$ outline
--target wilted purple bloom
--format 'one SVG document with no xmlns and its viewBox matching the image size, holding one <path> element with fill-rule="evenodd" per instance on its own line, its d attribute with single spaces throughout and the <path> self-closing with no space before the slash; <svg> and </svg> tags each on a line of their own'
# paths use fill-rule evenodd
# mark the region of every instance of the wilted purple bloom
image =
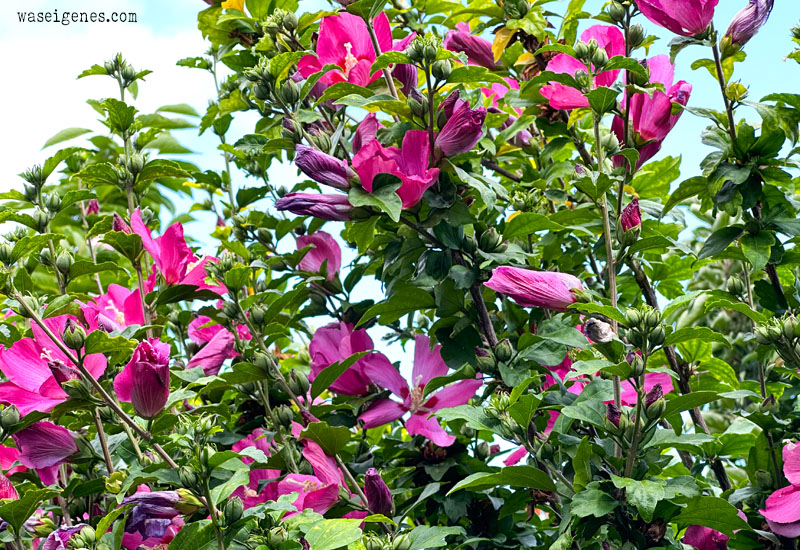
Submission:
<svg viewBox="0 0 800 550">
<path fill-rule="evenodd" d="M 86 212 L 88 214 L 98 214 L 100 209 L 100 207 L 99 203 L 97 199 L 93 199 L 89 200 L 87 205 Z"/>
<path fill-rule="evenodd" d="M 365 475 L 364 493 L 367 498 L 369 513 L 386 515 L 390 514 L 394 508 L 391 491 L 375 468 L 369 468 Z"/>
<path fill-rule="evenodd" d="M 483 134 L 483 125 L 487 112 L 485 108 L 470 109 L 467 100 L 461 100 L 456 103 L 452 115 L 436 137 L 435 146 L 440 153 L 447 157 L 454 156 L 471 150 Z"/>
<path fill-rule="evenodd" d="M 177 491 L 156 491 L 152 492 L 139 492 L 123 499 L 122 505 L 135 504 L 129 515 L 125 528 L 125 532 L 132 533 L 139 532 L 144 538 L 157 537 L 162 537 L 171 523 L 173 518 L 181 513 L 176 506 L 183 500 Z"/>
<path fill-rule="evenodd" d="M 77 525 L 69 527 L 62 527 L 50 533 L 42 545 L 38 550 L 67 550 L 70 539 L 84 528 L 89 525 L 82 523 Z"/>
<path fill-rule="evenodd" d="M 460 90 L 454 90 L 443 100 L 438 109 L 443 112 L 448 119 L 452 116 L 455 109 L 460 101 Z"/>
<path fill-rule="evenodd" d="M 641 214 L 638 199 L 634 198 L 623 210 L 620 220 L 623 230 L 625 231 L 641 225 Z"/>
<path fill-rule="evenodd" d="M 621 416 L 621 412 L 619 408 L 613 403 L 608 403 L 607 406 L 606 417 L 612 425 L 618 428 L 620 426 Z"/>
<path fill-rule="evenodd" d="M 583 289 L 581 281 L 573 275 L 557 272 L 541 271 L 505 266 L 493 269 L 492 277 L 484 285 L 497 292 L 508 295 L 519 304 L 525 307 L 539 307 L 561 311 L 577 301 L 572 291 Z"/>
<path fill-rule="evenodd" d="M 661 384 L 655 384 L 647 393 L 645 397 L 645 408 L 648 408 L 654 403 L 660 399 L 662 399 L 664 396 L 663 390 Z"/>
<path fill-rule="evenodd" d="M 588 338 L 594 342 L 603 344 L 611 342 L 613 338 L 613 330 L 609 324 L 595 318 L 590 318 L 583 324 L 583 332 Z"/>
<path fill-rule="evenodd" d="M 73 434 L 65 428 L 49 422 L 38 422 L 12 435 L 20 454 L 18 459 L 21 464 L 27 467 L 36 469 L 43 483 L 47 485 L 55 483 L 59 465 L 67 461 L 69 457 L 78 452 L 78 448 L 75 442 Z"/>
<path fill-rule="evenodd" d="M 471 30 L 469 24 L 465 22 L 461 22 L 456 25 L 456 30 L 451 30 L 447 33 L 443 42 L 443 47 L 448 50 L 455 52 L 462 52 L 467 55 L 469 63 L 482 66 L 492 70 L 496 70 L 503 66 L 494 62 L 494 55 L 492 51 L 492 43 L 487 40 L 471 34 Z"/>
<path fill-rule="evenodd" d="M 346 162 L 326 154 L 316 149 L 302 145 L 297 145 L 295 163 L 301 171 L 313 180 L 336 189 L 345 191 L 350 188 L 350 180 L 357 175 Z"/>
<path fill-rule="evenodd" d="M 169 385 L 170 374 L 169 369 L 170 346 L 156 338 L 151 338 L 138 344 L 129 362 L 126 366 L 114 380 L 114 389 L 120 401 L 131 402 L 137 414 L 145 418 L 154 418 L 165 406 L 170 394 Z"/>
<path fill-rule="evenodd" d="M 411 90 L 415 89 L 418 83 L 418 78 L 419 78 L 417 69 L 414 65 L 406 64 L 400 64 L 395 66 L 392 72 L 392 77 L 402 83 L 402 91 L 404 95 L 408 96 Z"/>
<path fill-rule="evenodd" d="M 60 386 L 66 382 L 72 380 L 80 379 L 80 375 L 77 369 L 60 361 L 51 361 L 47 364 L 53 376 L 56 381 Z"/>
<path fill-rule="evenodd" d="M 693 36 L 704 32 L 711 23 L 718 0 L 637 0 L 636 4 L 643 15 L 651 21 L 677 34 L 685 36 Z"/>
<path fill-rule="evenodd" d="M 344 195 L 298 193 L 288 193 L 276 202 L 276 208 L 281 211 L 287 210 L 297 215 L 310 216 L 329 221 L 348 221 L 352 219 L 351 214 L 353 207 Z"/>
<path fill-rule="evenodd" d="M 749 40 L 753 38 L 760 28 L 767 22 L 774 5 L 774 0 L 750 0 L 747 6 L 735 15 L 730 24 L 723 39 L 727 39 L 736 50 L 744 46 Z"/>
</svg>

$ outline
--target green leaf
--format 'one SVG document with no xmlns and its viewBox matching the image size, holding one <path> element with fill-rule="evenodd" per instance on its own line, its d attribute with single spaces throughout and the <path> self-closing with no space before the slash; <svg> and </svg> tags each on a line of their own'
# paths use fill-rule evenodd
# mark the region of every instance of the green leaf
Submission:
<svg viewBox="0 0 800 550">
<path fill-rule="evenodd" d="M 89 187 L 94 187 L 100 185 L 117 185 L 119 179 L 119 175 L 113 165 L 106 162 L 87 165 L 76 177 Z"/>
<path fill-rule="evenodd" d="M 483 407 L 477 407 L 469 405 L 462 405 L 450 408 L 442 409 L 436 412 L 436 416 L 446 421 L 457 420 L 465 420 L 469 427 L 479 430 L 498 431 L 500 424 L 499 420 L 493 417 L 488 416 Z"/>
<path fill-rule="evenodd" d="M 352 434 L 350 430 L 343 426 L 330 426 L 325 422 L 311 422 L 303 431 L 300 435 L 299 439 L 307 438 L 312 440 L 319 444 L 328 456 L 336 456 L 347 444 Z"/>
<path fill-rule="evenodd" d="M 397 192 L 401 185 L 400 183 L 394 183 L 392 184 L 384 185 L 377 189 L 373 186 L 373 192 L 369 192 L 359 187 L 355 187 L 351 188 L 348 194 L 348 199 L 351 205 L 355 207 L 373 207 L 382 212 L 387 213 L 394 222 L 398 222 L 402 211 L 402 201 Z"/>
<path fill-rule="evenodd" d="M 334 519 L 330 520 L 324 520 L 316 523 L 306 532 L 305 537 L 310 546 L 310 550 L 332 550 L 347 546 L 361 538 L 362 532 L 359 526 L 362 520 L 358 519 Z"/>
<path fill-rule="evenodd" d="M 240 289 L 247 285 L 250 280 L 251 272 L 251 268 L 246 266 L 239 265 L 227 271 L 224 275 L 224 280 L 226 287 L 234 289 Z"/>
<path fill-rule="evenodd" d="M 370 70 L 370 74 L 374 74 L 376 72 L 389 67 L 392 65 L 401 64 L 413 64 L 409 56 L 403 52 L 395 51 L 390 51 L 382 54 L 375 60 Z"/>
<path fill-rule="evenodd" d="M 370 353 L 369 351 L 362 351 L 354 354 L 342 361 L 334 363 L 322 370 L 316 377 L 311 385 L 311 398 L 313 399 L 317 397 L 330 387 L 343 373 L 360 359 Z"/>
<path fill-rule="evenodd" d="M 682 182 L 679 186 L 670 196 L 661 214 L 664 215 L 677 205 L 685 200 L 698 195 L 707 189 L 708 185 L 707 177 L 697 176 Z"/>
<path fill-rule="evenodd" d="M 408 535 L 409 550 L 422 550 L 430 548 L 438 548 L 447 545 L 445 538 L 451 535 L 464 535 L 464 529 L 460 527 L 427 526 L 423 525 L 414 528 Z"/>
<path fill-rule="evenodd" d="M 42 148 L 46 148 L 59 143 L 73 139 L 85 134 L 92 132 L 92 130 L 81 128 L 77 128 L 73 127 L 62 130 L 47 140 Z"/>
<path fill-rule="evenodd" d="M 84 347 L 84 353 L 87 355 L 98 353 L 111 353 L 132 350 L 136 347 L 137 342 L 121 336 L 111 336 L 107 333 L 101 330 L 96 330 L 91 332 L 87 335 Z"/>
<path fill-rule="evenodd" d="M 303 51 L 292 51 L 290 52 L 283 52 L 270 59 L 269 68 L 271 76 L 275 79 L 276 85 L 279 85 L 287 76 L 292 67 L 303 57 L 307 54 Z"/>
<path fill-rule="evenodd" d="M 386 300 L 371 307 L 366 311 L 356 326 L 361 326 L 373 318 L 377 317 L 380 324 L 386 325 L 394 322 L 409 313 L 422 309 L 430 309 L 435 307 L 435 299 L 430 293 L 422 289 L 411 286 L 407 286 L 400 289 Z"/>
<path fill-rule="evenodd" d="M 16 262 L 22 257 L 39 252 L 43 248 L 52 240 L 56 242 L 59 240 L 59 236 L 52 234 L 41 234 L 37 235 L 31 235 L 24 237 L 15 243 L 12 251 L 11 258 L 12 262 Z"/>
<path fill-rule="evenodd" d="M 599 86 L 586 94 L 589 103 L 595 113 L 602 115 L 609 112 L 617 106 L 617 99 L 619 92 L 610 88 Z"/>
<path fill-rule="evenodd" d="M 121 134 L 125 133 L 130 129 L 134 122 L 137 110 L 133 106 L 128 106 L 125 102 L 112 98 L 108 98 L 101 104 L 107 115 L 106 123 L 111 129 L 116 131 Z"/>
<path fill-rule="evenodd" d="M 664 345 L 667 346 L 673 346 L 691 340 L 700 340 L 717 342 L 730 347 L 731 345 L 727 338 L 723 335 L 707 327 L 698 327 L 691 326 L 681 328 L 667 336 Z"/>
<path fill-rule="evenodd" d="M 96 529 L 97 533 L 106 533 L 118 517 L 128 511 L 136 505 L 130 504 L 112 510 L 103 517 L 98 523 Z"/>
<path fill-rule="evenodd" d="M 635 73 L 642 78 L 649 78 L 648 71 L 643 66 L 643 65 L 634 59 L 619 55 L 612 57 L 603 67 L 602 70 L 604 72 L 623 69 L 629 72 Z"/>
<path fill-rule="evenodd" d="M 639 481 L 627 478 L 618 477 L 612 474 L 611 479 L 614 484 L 617 488 L 626 490 L 626 498 L 629 503 L 637 508 L 642 519 L 647 522 L 652 521 L 654 512 L 658 502 L 667 498 L 667 494 L 665 488 L 665 482 L 662 480 L 653 481 L 647 480 Z"/>
<path fill-rule="evenodd" d="M 510 415 L 521 427 L 528 427 L 535 414 L 541 401 L 541 397 L 531 394 L 525 394 L 520 397 L 517 402 L 512 405 L 508 408 L 508 412 Z"/>
<path fill-rule="evenodd" d="M 737 225 L 732 225 L 721 228 L 710 235 L 706 240 L 698 255 L 699 260 L 711 257 L 724 251 L 729 245 L 744 234 L 744 227 Z"/>
<path fill-rule="evenodd" d="M 32 489 L 27 491 L 18 499 L 7 503 L 0 506 L 0 517 L 13 527 L 14 532 L 20 532 L 24 523 L 41 505 L 45 501 L 50 499 L 59 494 L 59 491 L 51 489 Z"/>
<path fill-rule="evenodd" d="M 98 264 L 85 260 L 75 262 L 71 267 L 69 275 L 70 279 L 74 279 L 83 276 L 108 271 L 122 270 L 123 268 L 115 262 L 103 262 Z"/>
<path fill-rule="evenodd" d="M 210 520 L 204 519 L 198 521 L 189 523 L 179 530 L 175 537 L 169 545 L 169 550 L 218 550 L 218 545 L 215 530 Z"/>
<path fill-rule="evenodd" d="M 87 69 L 80 73 L 77 79 L 80 79 L 88 76 L 99 75 L 103 75 L 108 76 L 107 70 L 101 65 L 96 64 L 91 67 Z"/>
<path fill-rule="evenodd" d="M 591 516 L 601 518 L 621 505 L 620 501 L 615 500 L 612 496 L 598 489 L 587 489 L 577 493 L 573 498 L 571 504 L 570 511 L 572 515 L 581 518 Z"/>
<path fill-rule="evenodd" d="M 600 314 L 610 319 L 615 320 L 622 325 L 627 325 L 627 322 L 623 313 L 616 308 L 609 305 L 590 303 L 576 303 L 569 306 L 569 310 L 575 310 L 592 314 Z"/>
<path fill-rule="evenodd" d="M 698 391 L 672 398 L 667 401 L 667 405 L 664 416 L 669 417 L 683 411 L 692 409 L 714 401 L 718 399 L 717 393 L 712 391 Z"/>
<path fill-rule="evenodd" d="M 140 236 L 134 233 L 127 233 L 119 231 L 106 232 L 103 237 L 102 242 L 109 245 L 132 262 L 136 261 L 143 249 L 142 240 Z"/>
<path fill-rule="evenodd" d="M 529 488 L 547 491 L 555 491 L 555 485 L 548 475 L 543 471 L 533 466 L 522 465 L 506 467 L 495 473 L 483 472 L 472 474 L 456 484 L 447 494 L 449 495 L 461 489 L 468 488 L 479 490 L 505 485 L 520 488 Z"/>
<path fill-rule="evenodd" d="M 750 263 L 754 272 L 761 271 L 767 264 L 769 260 L 771 252 L 771 248 L 775 243 L 775 238 L 769 231 L 762 231 L 757 234 L 745 234 L 741 239 L 742 251 Z"/>
<path fill-rule="evenodd" d="M 757 323 L 764 323 L 767 319 L 765 315 L 752 309 L 746 303 L 732 300 L 724 297 L 712 296 L 706 301 L 705 306 L 706 312 L 716 308 L 723 308 L 739 312 L 747 316 L 753 321 Z"/>
<path fill-rule="evenodd" d="M 474 65 L 468 65 L 454 68 L 446 81 L 451 84 L 456 84 L 460 83 L 469 84 L 483 84 L 496 83 L 506 85 L 508 84 L 499 76 L 485 67 Z"/>
<path fill-rule="evenodd" d="M 147 163 L 137 177 L 137 182 L 143 182 L 166 177 L 169 178 L 181 178 L 190 179 L 191 175 L 187 172 L 176 162 L 163 159 L 156 159 Z"/>
<path fill-rule="evenodd" d="M 184 103 L 180 104 L 172 104 L 163 106 L 158 108 L 155 112 L 166 112 L 185 115 L 187 116 L 200 117 L 200 114 L 191 106 L 187 104 Z"/>
<path fill-rule="evenodd" d="M 672 520 L 682 526 L 699 525 L 713 529 L 729 536 L 733 536 L 735 530 L 752 530 L 748 523 L 738 516 L 738 509 L 726 500 L 721 498 L 710 496 L 702 496 L 691 500 L 688 505 Z"/>
<path fill-rule="evenodd" d="M 503 237 L 508 240 L 519 237 L 526 237 L 538 231 L 562 231 L 568 228 L 552 221 L 542 214 L 526 212 L 515 216 L 507 223 L 503 232 Z"/>
</svg>

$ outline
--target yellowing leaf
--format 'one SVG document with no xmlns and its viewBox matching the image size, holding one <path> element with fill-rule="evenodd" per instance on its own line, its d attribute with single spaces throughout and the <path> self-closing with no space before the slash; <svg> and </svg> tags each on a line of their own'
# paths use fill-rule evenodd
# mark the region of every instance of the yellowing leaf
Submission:
<svg viewBox="0 0 800 550">
<path fill-rule="evenodd" d="M 536 62 L 535 56 L 530 52 L 526 52 L 521 54 L 514 63 L 514 65 L 521 65 L 519 64 L 528 65 Z"/>
<path fill-rule="evenodd" d="M 495 62 L 498 62 L 509 42 L 516 32 L 517 30 L 504 27 L 496 33 L 494 41 L 492 45 L 492 50 Z"/>
<path fill-rule="evenodd" d="M 244 8 L 245 0 L 226 0 L 220 5 L 224 9 L 234 9 L 244 13 Z"/>
</svg>

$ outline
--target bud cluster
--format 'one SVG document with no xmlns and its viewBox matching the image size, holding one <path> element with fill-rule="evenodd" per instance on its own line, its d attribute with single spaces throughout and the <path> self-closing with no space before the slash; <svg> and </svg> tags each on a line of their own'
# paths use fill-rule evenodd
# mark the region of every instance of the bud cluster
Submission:
<svg viewBox="0 0 800 550">
<path fill-rule="evenodd" d="M 775 347 L 780 357 L 789 365 L 800 367 L 800 321 L 792 314 L 787 313 L 783 317 L 777 318 L 772 318 L 754 328 L 754 335 L 757 342 L 762 345 L 771 345 Z"/>
<path fill-rule="evenodd" d="M 626 324 L 628 328 L 627 337 L 630 343 L 635 347 L 644 350 L 651 351 L 659 347 L 664 343 L 666 336 L 665 330 L 662 324 L 661 315 L 659 311 L 649 306 L 641 306 L 638 308 L 630 308 L 625 312 Z"/>
<path fill-rule="evenodd" d="M 436 60 L 440 46 L 440 42 L 438 38 L 430 36 L 419 36 L 413 39 L 405 51 L 414 64 L 421 66 L 432 65 Z"/>
<path fill-rule="evenodd" d="M 264 31 L 275 39 L 279 34 L 283 34 L 288 37 L 292 37 L 297 29 L 299 24 L 298 18 L 294 12 L 289 11 L 282 9 L 277 9 L 270 14 L 262 24 Z"/>
<path fill-rule="evenodd" d="M 137 72 L 134 67 L 128 64 L 123 58 L 121 53 L 117 53 L 114 58 L 104 63 L 106 74 L 116 79 L 126 88 L 130 86 L 137 78 Z"/>
<path fill-rule="evenodd" d="M 526 16 L 530 8 L 529 0 L 505 0 L 503 3 L 503 10 L 506 16 L 510 19 L 521 19 Z"/>
<path fill-rule="evenodd" d="M 589 67 L 593 67 L 598 73 L 608 63 L 609 59 L 608 54 L 605 49 L 600 47 L 595 39 L 592 39 L 587 42 L 578 42 L 574 49 L 576 58 L 585 63 Z"/>
</svg>

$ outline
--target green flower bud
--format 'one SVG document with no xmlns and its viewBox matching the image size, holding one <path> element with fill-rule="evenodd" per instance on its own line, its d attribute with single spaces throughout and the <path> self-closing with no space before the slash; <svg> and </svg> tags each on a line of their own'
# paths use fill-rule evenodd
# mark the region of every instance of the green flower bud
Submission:
<svg viewBox="0 0 800 550">
<path fill-rule="evenodd" d="M 601 145 L 606 152 L 610 154 L 613 154 L 619 151 L 619 147 L 620 145 L 619 140 L 615 134 L 609 133 L 601 138 Z"/>
<path fill-rule="evenodd" d="M 294 419 L 294 413 L 291 408 L 286 405 L 282 405 L 273 409 L 273 414 L 277 423 L 288 430 L 292 429 L 291 428 L 292 422 Z"/>
<path fill-rule="evenodd" d="M 764 326 L 757 326 L 754 330 L 754 335 L 756 340 L 759 344 L 766 345 L 770 345 L 772 342 L 768 329 Z"/>
<path fill-rule="evenodd" d="M 260 306 L 257 305 L 250 308 L 250 319 L 256 326 L 260 326 L 264 324 L 265 318 L 265 310 Z"/>
<path fill-rule="evenodd" d="M 423 106 L 422 101 L 413 97 L 409 97 L 407 101 L 412 114 L 413 115 L 418 118 L 423 118 L 426 113 L 426 106 Z"/>
<path fill-rule="evenodd" d="M 108 75 L 113 75 L 116 70 L 116 67 L 113 61 L 107 61 L 104 63 L 104 67 Z"/>
<path fill-rule="evenodd" d="M 86 334 L 83 328 L 78 325 L 75 321 L 68 319 L 62 334 L 62 339 L 65 345 L 71 349 L 75 350 L 79 350 L 83 348 L 86 338 Z"/>
<path fill-rule="evenodd" d="M 783 333 L 785 338 L 789 340 L 794 339 L 795 331 L 798 325 L 797 319 L 793 316 L 789 316 L 784 319 L 783 324 Z"/>
<path fill-rule="evenodd" d="M 434 62 L 431 68 L 432 75 L 439 81 L 446 81 L 449 77 L 451 73 L 452 69 L 452 63 L 448 60 L 440 60 L 435 62 Z"/>
<path fill-rule="evenodd" d="M 288 535 L 284 527 L 276 527 L 267 532 L 267 539 L 270 547 L 274 549 L 279 547 L 288 539 Z"/>
<path fill-rule="evenodd" d="M 3 430 L 8 431 L 14 426 L 20 422 L 21 416 L 19 411 L 15 405 L 9 405 L 4 408 L 0 414 L 0 426 L 2 426 Z"/>
<path fill-rule="evenodd" d="M 729 292 L 739 297 L 745 290 L 743 281 L 739 277 L 734 275 L 729 278 L 727 284 L 727 288 Z"/>
<path fill-rule="evenodd" d="M 231 496 L 228 500 L 225 506 L 224 515 L 227 525 L 231 525 L 237 522 L 242 517 L 244 510 L 243 500 L 237 496 Z"/>
<path fill-rule="evenodd" d="M 660 323 L 661 319 L 660 313 L 658 310 L 651 308 L 643 315 L 644 326 L 648 328 L 654 328 Z"/>
<path fill-rule="evenodd" d="M 592 64 L 596 69 L 600 69 L 606 65 L 609 60 L 607 52 L 603 48 L 598 48 L 592 56 L 591 60 Z"/>
<path fill-rule="evenodd" d="M 80 537 L 90 545 L 96 541 L 96 533 L 94 529 L 89 526 L 85 526 L 79 533 Z"/>
<path fill-rule="evenodd" d="M 575 74 L 575 78 L 577 82 L 583 90 L 587 90 L 591 88 L 593 81 L 591 76 L 584 70 L 578 70 Z"/>
<path fill-rule="evenodd" d="M 41 233 L 45 232 L 50 219 L 47 213 L 37 208 L 32 215 L 33 218 L 36 224 L 37 231 Z"/>
<path fill-rule="evenodd" d="M 773 478 L 770 472 L 766 471 L 762 469 L 758 469 L 755 474 L 756 482 L 760 488 L 765 489 L 773 489 Z"/>
<path fill-rule="evenodd" d="M 392 550 L 410 550 L 411 546 L 411 541 L 407 535 L 403 534 L 395 537 L 393 541 Z"/>
<path fill-rule="evenodd" d="M 299 23 L 297 17 L 295 13 L 291 11 L 287 11 L 283 18 L 283 27 L 287 30 L 291 32 L 297 29 Z"/>
<path fill-rule="evenodd" d="M 513 354 L 513 348 L 509 340 L 506 338 L 499 342 L 497 346 L 494 349 L 494 354 L 498 361 L 503 362 L 508 362 L 512 358 Z"/>
<path fill-rule="evenodd" d="M 292 370 L 288 383 L 290 388 L 296 395 L 305 396 L 310 386 L 308 378 L 305 374 L 297 370 Z"/>
<path fill-rule="evenodd" d="M 61 209 L 62 200 L 60 196 L 54 193 L 44 195 L 43 202 L 45 207 L 47 211 L 53 214 L 58 213 Z"/>
<path fill-rule="evenodd" d="M 262 82 L 258 82 L 253 85 L 252 90 L 253 95 L 258 99 L 263 101 L 267 101 L 271 99 L 271 91 L 270 87 L 266 84 Z"/>
<path fill-rule="evenodd" d="M 577 59 L 584 61 L 588 60 L 591 54 L 589 46 L 586 42 L 578 42 L 575 46 L 574 50 Z"/>
<path fill-rule="evenodd" d="M 663 415 L 666 409 L 666 401 L 664 398 L 660 398 L 648 407 L 645 411 L 647 418 L 651 420 L 655 420 L 660 419 Z"/>
<path fill-rule="evenodd" d="M 300 91 L 296 82 L 291 79 L 286 79 L 280 89 L 281 97 L 285 104 L 292 106 L 296 104 L 299 100 L 300 95 Z"/>
<path fill-rule="evenodd" d="M 135 69 L 129 65 L 125 65 L 122 69 L 120 74 L 122 78 L 126 85 L 132 83 L 136 78 L 137 73 Z"/>
<path fill-rule="evenodd" d="M 644 28 L 639 24 L 635 24 L 630 27 L 628 33 L 628 43 L 631 48 L 636 48 L 644 42 L 645 36 Z"/>
<path fill-rule="evenodd" d="M 14 263 L 13 258 L 13 245 L 8 243 L 4 243 L 0 245 L 0 260 L 5 266 L 9 267 Z"/>
<path fill-rule="evenodd" d="M 33 186 L 37 190 L 41 188 L 44 184 L 46 179 L 44 176 L 41 165 L 35 165 L 24 172 L 21 176 L 24 180 Z"/>
<path fill-rule="evenodd" d="M 71 254 L 67 251 L 63 251 L 57 255 L 55 264 L 58 271 L 65 275 L 68 275 L 73 264 L 74 260 Z"/>
<path fill-rule="evenodd" d="M 230 302 L 225 302 L 222 309 L 222 315 L 229 319 L 235 319 L 238 317 L 239 313 L 238 307 L 234 303 Z"/>
<path fill-rule="evenodd" d="M 494 355 L 491 351 L 481 348 L 476 348 L 476 359 L 478 372 L 487 373 L 491 373 L 495 371 L 496 365 L 496 360 Z"/>
<path fill-rule="evenodd" d="M 383 540 L 378 536 L 372 533 L 365 533 L 362 538 L 362 542 L 364 546 L 365 550 L 385 550 Z"/>
<path fill-rule="evenodd" d="M 484 441 L 477 445 L 475 452 L 475 457 L 479 460 L 484 461 L 490 457 L 490 447 L 488 443 Z"/>
<path fill-rule="evenodd" d="M 460 433 L 466 437 L 470 439 L 474 438 L 476 434 L 475 430 L 467 425 L 468 424 L 464 424 L 460 429 Z"/>
<path fill-rule="evenodd" d="M 429 44 L 424 47 L 423 53 L 424 57 L 427 62 L 431 63 L 435 62 L 438 52 L 438 48 L 433 44 Z"/>
<path fill-rule="evenodd" d="M 631 374 L 634 378 L 638 378 L 643 374 L 645 366 L 643 359 L 638 353 L 634 353 L 631 359 Z M 641 339 L 641 335 L 637 332 L 638 333 Z"/>
<path fill-rule="evenodd" d="M 482 233 L 479 240 L 479 245 L 480 249 L 488 253 L 499 252 L 504 243 L 502 237 L 494 227 Z"/>
<path fill-rule="evenodd" d="M 189 489 L 193 488 L 197 486 L 198 480 L 196 473 L 192 469 L 187 466 L 184 466 L 179 469 L 179 478 L 181 483 L 183 487 Z"/>
<path fill-rule="evenodd" d="M 613 0 L 608 9 L 608 13 L 610 17 L 614 22 L 618 23 L 623 22 L 626 16 L 627 11 L 623 5 L 619 1 Z"/>
<path fill-rule="evenodd" d="M 638 327 L 642 321 L 642 317 L 641 312 L 637 309 L 632 308 L 628 308 L 625 313 L 626 325 L 630 328 Z"/>
<path fill-rule="evenodd" d="M 660 346 L 664 343 L 665 339 L 665 329 L 661 326 L 657 326 L 650 332 L 648 340 L 650 346 L 654 348 Z"/>
<path fill-rule="evenodd" d="M 405 52 L 413 62 L 418 63 L 422 61 L 423 55 L 423 48 L 421 43 L 419 39 L 414 39 L 409 45 L 406 49 Z"/>
</svg>

